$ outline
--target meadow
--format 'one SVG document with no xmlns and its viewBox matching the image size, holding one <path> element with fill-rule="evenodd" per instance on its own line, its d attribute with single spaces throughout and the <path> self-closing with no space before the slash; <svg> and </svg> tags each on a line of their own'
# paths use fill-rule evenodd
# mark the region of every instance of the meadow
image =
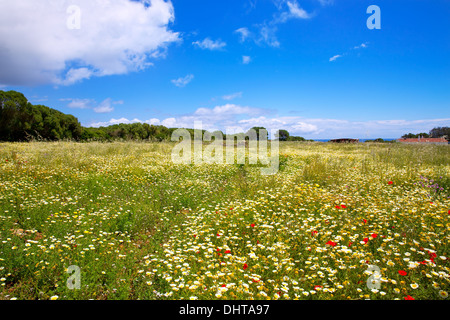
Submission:
<svg viewBox="0 0 450 320">
<path fill-rule="evenodd" d="M 357 299 L 420 299 L 437 300 L 448 299 L 450 276 L 449 250 L 450 206 L 450 148 L 445 145 L 413 145 L 365 143 L 349 144 L 290 142 L 280 143 L 280 169 L 276 175 L 262 176 L 257 165 L 185 165 L 171 163 L 172 143 L 118 142 L 111 143 L 34 142 L 0 144 L 0 299 L 122 299 L 200 299 L 256 299 Z M 80 288 L 68 287 L 69 266 L 78 266 L 80 271 Z"/>
</svg>

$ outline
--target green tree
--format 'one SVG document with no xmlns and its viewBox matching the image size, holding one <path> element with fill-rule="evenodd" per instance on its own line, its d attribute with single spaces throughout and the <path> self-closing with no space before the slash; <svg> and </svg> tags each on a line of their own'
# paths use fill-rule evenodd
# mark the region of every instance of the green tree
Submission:
<svg viewBox="0 0 450 320">
<path fill-rule="evenodd" d="M 289 132 L 286 130 L 281 129 L 280 131 L 279 129 L 275 135 L 276 139 L 277 137 L 279 141 L 287 141 L 289 140 L 289 136 L 290 136 Z"/>
<path fill-rule="evenodd" d="M 447 138 L 448 141 L 450 138 L 450 127 L 436 127 L 431 130 L 430 129 L 429 135 L 433 138 L 439 138 L 444 136 L 448 137 Z"/>
<path fill-rule="evenodd" d="M 261 139 L 261 135 L 265 133 L 262 132 L 265 132 L 266 138 L 267 141 L 268 137 L 268 133 L 266 128 L 262 127 L 253 127 L 245 134 L 248 134 L 250 130 L 255 130 L 256 134 L 256 137 L 258 141 Z"/>
</svg>

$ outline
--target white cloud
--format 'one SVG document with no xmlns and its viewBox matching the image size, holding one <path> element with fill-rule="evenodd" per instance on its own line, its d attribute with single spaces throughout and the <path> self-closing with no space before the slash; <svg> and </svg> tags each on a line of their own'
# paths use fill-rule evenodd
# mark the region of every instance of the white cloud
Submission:
<svg viewBox="0 0 450 320">
<path fill-rule="evenodd" d="M 123 117 L 123 118 L 118 119 L 114 119 L 114 118 L 109 121 L 103 122 L 92 123 L 91 126 L 94 127 L 106 127 L 111 125 L 122 124 L 142 123 L 143 123 L 142 121 L 138 119 L 128 120 L 128 119 Z"/>
<path fill-rule="evenodd" d="M 95 107 L 93 110 L 97 113 L 109 113 L 115 110 L 114 109 L 111 105 L 112 104 L 112 100 L 109 98 L 107 98 L 98 105 L 100 106 Z"/>
<path fill-rule="evenodd" d="M 274 25 L 267 25 L 265 24 L 260 26 L 260 34 L 259 32 L 260 37 L 254 41 L 258 44 L 264 43 L 272 47 L 278 47 L 280 46 L 280 42 L 278 40 L 276 36 L 277 27 Z"/>
<path fill-rule="evenodd" d="M 289 117 L 267 118 L 263 116 L 260 117 L 241 120 L 238 122 L 248 128 L 259 126 L 265 127 L 268 131 L 273 130 L 283 129 L 287 130 L 291 133 L 299 134 L 310 133 L 315 133 L 319 132 L 318 126 L 307 122 L 307 120 L 304 120 L 298 117 Z"/>
<path fill-rule="evenodd" d="M 192 43 L 195 45 L 196 45 L 202 49 L 215 50 L 219 50 L 225 47 L 226 45 L 227 44 L 219 39 L 214 41 L 209 38 L 206 38 L 202 41 L 196 41 Z"/>
<path fill-rule="evenodd" d="M 152 125 L 161 125 L 161 124 L 159 119 L 153 118 L 154 119 L 147 120 L 143 123 L 146 123 Z"/>
<path fill-rule="evenodd" d="M 337 59 L 342 57 L 342 55 L 336 55 L 332 57 L 328 60 L 331 62 L 336 60 Z"/>
<path fill-rule="evenodd" d="M 194 128 L 195 121 L 201 121 L 203 129 L 211 131 L 218 130 L 228 133 L 244 132 L 255 126 L 265 127 L 269 131 L 283 129 L 288 130 L 291 135 L 301 136 L 310 139 L 353 138 L 367 139 L 382 138 L 398 138 L 409 132 L 426 132 L 437 126 L 448 126 L 450 119 L 446 118 L 441 119 L 395 120 L 351 121 L 341 119 L 313 118 L 306 118 L 295 116 L 267 116 L 270 112 L 264 109 L 241 106 L 232 103 L 212 108 L 200 108 L 191 114 L 163 119 L 153 119 L 142 121 L 137 119 L 129 120 L 127 118 L 113 119 L 107 122 L 101 122 L 90 124 L 95 127 L 121 123 L 131 123 L 138 122 L 180 128 Z"/>
<path fill-rule="evenodd" d="M 293 2 L 289 1 L 288 0 L 287 5 L 289 9 L 290 16 L 293 18 L 307 19 L 311 17 L 310 16 L 304 9 L 300 8 L 297 2 L 297 1 L 294 0 Z"/>
<path fill-rule="evenodd" d="M 349 55 L 352 50 L 356 50 L 360 49 L 364 48 L 363 49 L 368 47 L 368 42 L 366 42 L 359 45 L 355 46 L 352 48 L 351 48 L 344 53 L 343 54 L 339 54 L 334 56 L 329 59 L 330 62 L 334 61 L 339 58 L 343 57 L 345 55 Z"/>
<path fill-rule="evenodd" d="M 194 113 L 194 115 L 215 115 L 226 116 L 244 114 L 253 114 L 260 113 L 261 109 L 254 108 L 248 107 L 243 107 L 238 105 L 232 104 L 228 104 L 221 106 L 217 106 L 212 109 L 208 108 L 201 108 L 197 109 Z"/>
<path fill-rule="evenodd" d="M 321 5 L 324 6 L 330 5 L 334 3 L 334 0 L 318 0 Z"/>
<path fill-rule="evenodd" d="M 242 63 L 245 64 L 249 64 L 251 61 L 251 57 L 249 56 L 242 56 Z"/>
<path fill-rule="evenodd" d="M 259 45 L 265 44 L 274 47 L 279 47 L 280 43 L 277 38 L 276 33 L 278 29 L 277 25 L 285 23 L 290 20 L 295 19 L 310 19 L 313 15 L 302 9 L 296 0 L 274 0 L 273 2 L 279 11 L 273 15 L 273 19 L 267 22 L 267 21 L 261 24 L 256 25 L 257 30 L 254 34 L 247 28 L 241 28 L 234 31 L 241 35 L 241 42 L 251 37 L 255 43 Z"/>
<path fill-rule="evenodd" d="M 152 64 L 149 59 L 163 56 L 169 44 L 179 40 L 179 34 L 170 30 L 168 25 L 174 21 L 173 3 L 162 0 L 143 1 L 117 0 L 113 1 L 93 0 L 77 0 L 76 4 L 80 9 L 80 29 L 68 29 L 67 22 L 71 15 L 67 10 L 73 1 L 63 0 L 59 1 L 49 0 L 16 0 L 14 1 L 0 1 L 0 71 L 0 85 L 23 85 L 46 84 L 69 85 L 94 77 L 123 74 L 148 68 Z"/>
<path fill-rule="evenodd" d="M 190 74 L 184 77 L 181 77 L 177 79 L 171 80 L 171 81 L 175 86 L 180 87 L 184 87 L 188 84 L 194 79 L 194 75 Z"/>
<path fill-rule="evenodd" d="M 57 83 L 64 85 L 71 85 L 75 83 L 85 79 L 89 79 L 94 73 L 93 71 L 88 68 L 80 68 L 76 69 L 72 68 L 66 73 L 65 79 L 63 80 L 56 80 Z"/>
<path fill-rule="evenodd" d="M 167 127 L 177 127 L 194 128 L 194 121 L 202 121 L 204 129 L 209 130 L 223 129 L 232 126 L 236 126 L 241 118 L 258 116 L 268 112 L 267 110 L 232 104 L 224 104 L 226 105 L 217 106 L 213 108 L 199 108 L 193 113 L 176 117 L 172 117 L 164 119 L 153 119 L 142 121 L 137 119 L 129 120 L 127 118 L 113 119 L 107 122 L 99 122 L 90 124 L 90 126 L 97 127 L 120 123 L 131 123 L 136 122 L 147 123 L 157 125 L 163 125 Z"/>
<path fill-rule="evenodd" d="M 244 27 L 243 27 L 236 30 L 235 29 L 235 33 L 241 34 L 240 35 L 240 41 L 243 42 L 252 35 L 248 28 Z"/>
<path fill-rule="evenodd" d="M 96 102 L 90 99 L 61 99 L 61 101 L 70 101 L 67 107 L 77 109 L 90 109 L 92 104 Z"/>
<path fill-rule="evenodd" d="M 123 104 L 123 101 L 114 101 L 110 98 L 107 98 L 97 105 L 96 101 L 92 99 L 60 99 L 60 101 L 70 101 L 68 102 L 67 107 L 75 109 L 92 109 L 94 112 L 99 113 L 109 113 L 115 110 L 114 109 L 112 105 L 121 104 Z"/>
<path fill-rule="evenodd" d="M 363 43 L 359 45 L 354 47 L 353 49 L 367 48 L 368 43 L 366 42 L 364 43 Z"/>
<path fill-rule="evenodd" d="M 224 95 L 222 98 L 222 99 L 227 100 L 232 100 L 237 98 L 241 98 L 243 93 L 241 92 L 235 92 L 237 93 L 233 93 L 228 95 Z"/>
</svg>

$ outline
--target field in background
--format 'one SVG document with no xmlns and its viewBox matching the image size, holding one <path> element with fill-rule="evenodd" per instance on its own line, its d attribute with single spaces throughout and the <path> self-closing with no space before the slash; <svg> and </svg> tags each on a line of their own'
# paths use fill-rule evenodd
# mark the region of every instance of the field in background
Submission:
<svg viewBox="0 0 450 320">
<path fill-rule="evenodd" d="M 262 176 L 256 165 L 172 165 L 171 160 L 172 143 L 58 143 L 0 143 L 0 299 L 333 299 L 446 299 L 449 291 L 450 147 L 433 145 L 294 143 L 280 143 L 280 171 L 274 176 Z M 70 276 L 66 269 L 73 264 L 81 269 L 79 289 L 69 289 L 66 284 Z"/>
</svg>

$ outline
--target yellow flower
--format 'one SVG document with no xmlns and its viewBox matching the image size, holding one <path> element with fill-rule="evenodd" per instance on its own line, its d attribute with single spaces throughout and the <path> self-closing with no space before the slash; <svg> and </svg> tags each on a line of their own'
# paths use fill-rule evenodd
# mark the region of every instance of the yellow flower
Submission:
<svg viewBox="0 0 450 320">
<path fill-rule="evenodd" d="M 412 289 L 416 289 L 420 286 L 416 283 L 413 283 L 410 285 Z"/>
<path fill-rule="evenodd" d="M 59 296 L 55 295 L 51 297 L 50 296 L 50 300 L 56 300 L 59 298 L 57 297 Z"/>
<path fill-rule="evenodd" d="M 445 291 L 441 290 L 440 289 L 439 294 L 442 298 L 447 298 L 448 297 L 448 293 Z"/>
</svg>

